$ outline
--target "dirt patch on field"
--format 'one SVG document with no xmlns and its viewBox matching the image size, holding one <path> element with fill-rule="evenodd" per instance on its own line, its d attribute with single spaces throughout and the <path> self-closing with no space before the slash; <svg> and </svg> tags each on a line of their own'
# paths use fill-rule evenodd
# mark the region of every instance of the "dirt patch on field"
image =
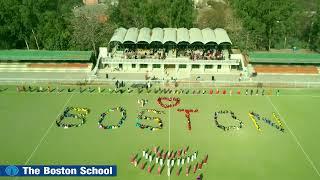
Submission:
<svg viewBox="0 0 320 180">
<path fill-rule="evenodd" d="M 318 67 L 312 66 L 254 66 L 255 71 L 258 73 L 284 73 L 301 74 L 318 74 L 319 72 L 317 68 Z"/>
</svg>

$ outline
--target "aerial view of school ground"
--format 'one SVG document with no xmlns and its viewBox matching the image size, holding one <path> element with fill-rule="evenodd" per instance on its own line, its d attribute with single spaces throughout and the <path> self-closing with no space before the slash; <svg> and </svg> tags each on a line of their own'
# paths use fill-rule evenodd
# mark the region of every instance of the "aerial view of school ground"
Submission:
<svg viewBox="0 0 320 180">
<path fill-rule="evenodd" d="M 320 179 L 320 118 L 318 110 L 320 106 L 320 0 L 299 1 L 295 0 L 270 0 L 261 2 L 257 0 L 163 0 L 159 1 L 141 0 L 64 0 L 10 1 L 0 0 L 0 180 L 57 179 L 184 180 L 236 180 L 240 179 L 253 180 L 313 180 Z"/>
<path fill-rule="evenodd" d="M 0 95 L 2 115 L 1 128 L 1 140 L 4 144 L 1 149 L 1 163 L 6 164 L 107 164 L 116 164 L 118 168 L 118 176 L 114 179 L 167 179 L 167 159 L 161 167 L 160 160 L 165 153 L 172 152 L 165 159 L 171 158 L 175 161 L 171 169 L 170 179 L 194 179 L 202 173 L 204 179 L 280 179 L 290 177 L 290 179 L 318 179 L 319 175 L 317 170 L 320 160 L 318 139 L 319 133 L 318 128 L 319 124 L 317 111 L 320 95 L 319 90 L 302 89 L 294 90 L 281 88 L 279 96 L 273 95 L 245 95 L 244 89 L 238 94 L 228 95 L 218 94 L 175 94 L 136 92 L 119 94 L 119 93 L 79 91 L 67 92 L 66 88 L 64 92 L 17 92 L 11 87 L 9 89 Z M 79 127 L 59 127 L 56 123 L 65 110 L 72 107 L 87 108 L 89 113 L 85 115 L 85 122 Z M 117 126 L 122 117 L 118 109 L 110 112 L 110 109 L 120 107 L 126 111 L 126 117 L 121 125 L 117 128 L 101 128 L 99 122 L 102 113 L 107 113 L 102 126 L 113 125 Z M 140 112 L 146 112 L 142 116 L 159 117 L 162 123 L 162 127 L 153 120 L 138 120 Z M 163 99 L 159 104 L 158 97 L 168 97 L 179 98 L 179 103 Z M 195 111 L 189 114 L 191 124 L 189 129 L 185 111 L 180 113 L 180 109 Z M 64 124 L 81 124 L 82 120 L 66 119 Z M 137 127 L 137 122 L 160 129 L 152 131 L 148 128 Z M 215 113 L 219 113 L 216 120 L 224 127 L 233 127 L 226 130 L 215 124 Z M 252 120 L 249 114 L 253 112 L 260 115 L 260 119 Z M 154 158 L 150 161 L 143 156 L 143 151 L 148 152 Z M 144 99 L 148 101 L 144 107 L 137 103 L 137 99 Z M 273 126 L 261 119 L 265 118 L 273 122 Z M 161 114 L 146 111 L 149 109 L 161 112 Z M 190 160 L 195 151 L 197 154 L 196 159 Z M 132 157 L 138 160 L 136 167 L 133 162 Z M 159 151 L 161 155 L 157 164 L 156 160 Z M 202 166 L 194 171 L 195 165 Z M 238 120 L 232 118 L 231 111 Z M 24 176 L 18 179 L 31 179 Z M 281 130 L 275 126 L 279 126 L 285 130 Z M 189 164 L 186 160 L 190 157 Z M 148 172 L 148 167 L 153 168 Z M 278 122 L 275 117 L 279 118 Z"/>
</svg>

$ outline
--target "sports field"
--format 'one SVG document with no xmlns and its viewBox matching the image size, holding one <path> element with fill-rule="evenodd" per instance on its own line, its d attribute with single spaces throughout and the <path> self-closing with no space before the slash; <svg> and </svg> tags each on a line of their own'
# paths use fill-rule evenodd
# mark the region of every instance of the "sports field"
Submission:
<svg viewBox="0 0 320 180">
<path fill-rule="evenodd" d="M 236 180 L 240 179 L 253 180 L 287 179 L 294 180 L 311 180 L 320 179 L 319 171 L 320 167 L 320 120 L 318 111 L 320 106 L 320 89 L 280 89 L 280 96 L 259 96 L 234 95 L 186 94 L 180 95 L 174 94 L 134 93 L 126 94 L 64 92 L 60 93 L 16 92 L 14 87 L 0 94 L 0 164 L 55 165 L 64 165 L 99 164 L 118 165 L 118 176 L 109 179 L 134 180 L 152 180 L 169 179 L 176 180 L 195 179 L 199 174 L 203 174 L 203 179 L 214 180 Z M 189 176 L 185 176 L 186 168 L 186 163 L 182 167 L 181 175 L 177 176 L 178 166 L 174 166 L 171 176 L 167 177 L 167 168 L 164 169 L 161 175 L 157 174 L 158 165 L 155 166 L 151 173 L 147 172 L 148 163 L 143 171 L 139 165 L 147 161 L 143 158 L 135 168 L 130 162 L 130 158 L 137 153 L 140 158 L 144 149 L 151 149 L 157 145 L 161 149 L 173 151 L 189 146 L 189 152 L 199 151 L 197 158 L 192 164 Z M 86 123 L 82 126 L 65 129 L 56 125 L 56 120 L 68 106 L 89 108 L 90 112 L 86 118 Z M 98 122 L 101 114 L 107 110 L 119 106 L 127 110 L 127 118 L 121 128 L 115 129 L 104 129 L 98 128 Z M 163 110 L 165 114 L 159 115 L 163 122 L 163 129 L 152 131 L 136 127 L 138 113 L 143 109 L 150 109 Z M 213 119 L 214 112 L 222 110 L 232 110 L 245 126 L 238 130 L 224 131 L 216 126 Z M 273 120 L 272 113 L 276 113 L 284 125 L 284 133 L 262 121 L 258 121 L 262 131 L 258 131 L 248 115 L 249 111 L 254 111 L 262 116 Z M 178 97 L 182 100 L 179 105 L 173 108 L 165 109 L 158 105 L 157 101 L 158 97 Z M 199 109 L 197 113 L 191 113 L 191 119 L 192 131 L 188 130 L 185 114 L 176 110 L 180 108 L 185 109 Z M 104 124 L 117 124 L 121 116 L 119 112 L 109 113 Z M 238 124 L 228 115 L 221 115 L 218 120 L 222 124 Z M 208 153 L 208 162 L 194 174 L 193 169 L 196 162 L 200 162 Z M 147 99 L 148 103 L 143 108 L 137 103 L 137 99 Z M 58 179 L 108 179 L 106 178 L 74 178 L 67 177 Z M 6 178 L 9 179 L 37 179 L 34 177 Z M 157 116 L 149 112 L 148 116 Z M 53 179 L 48 177 L 40 179 Z"/>
</svg>

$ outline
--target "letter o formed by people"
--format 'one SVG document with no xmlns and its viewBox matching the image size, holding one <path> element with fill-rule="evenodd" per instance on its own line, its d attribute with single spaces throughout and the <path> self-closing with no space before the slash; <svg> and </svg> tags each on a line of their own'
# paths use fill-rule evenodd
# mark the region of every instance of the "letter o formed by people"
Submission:
<svg viewBox="0 0 320 180">
<path fill-rule="evenodd" d="M 115 129 L 119 128 L 123 125 L 125 120 L 126 120 L 127 116 L 126 111 L 124 108 L 120 107 L 115 107 L 117 108 L 113 108 L 109 109 L 105 112 L 100 115 L 100 118 L 98 124 L 99 124 L 99 128 L 108 129 Z M 104 121 L 106 116 L 112 112 L 114 112 L 115 111 L 119 111 L 121 114 L 121 118 L 118 123 L 119 124 L 113 125 L 107 125 L 103 124 L 103 120 Z"/>
<path fill-rule="evenodd" d="M 243 122 L 236 117 L 234 113 L 234 112 L 226 110 L 222 111 L 216 112 L 214 114 L 214 120 L 217 127 L 225 131 L 228 131 L 234 129 L 238 130 L 242 128 L 244 124 L 243 123 Z M 221 124 L 218 120 L 219 115 L 221 115 L 222 114 L 230 114 L 232 118 L 233 119 L 240 124 L 237 125 L 231 126 L 225 126 Z"/>
</svg>

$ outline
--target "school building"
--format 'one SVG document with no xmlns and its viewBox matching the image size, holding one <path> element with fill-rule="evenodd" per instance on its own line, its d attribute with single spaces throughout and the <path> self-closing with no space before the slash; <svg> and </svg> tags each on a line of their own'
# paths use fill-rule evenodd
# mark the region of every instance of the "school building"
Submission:
<svg viewBox="0 0 320 180">
<path fill-rule="evenodd" d="M 220 28 L 214 29 L 207 28 L 203 29 L 193 28 L 189 29 L 183 28 L 140 28 L 131 28 L 127 29 L 123 28 L 118 28 L 114 33 L 106 48 L 100 48 L 100 53 L 97 61 L 99 64 L 99 73 L 105 73 L 106 75 L 132 73 L 148 73 L 148 75 L 161 78 L 186 78 L 192 74 L 202 74 L 229 73 L 240 73 L 243 67 L 243 59 L 241 54 L 233 54 L 231 49 L 232 43 L 226 31 Z"/>
</svg>

